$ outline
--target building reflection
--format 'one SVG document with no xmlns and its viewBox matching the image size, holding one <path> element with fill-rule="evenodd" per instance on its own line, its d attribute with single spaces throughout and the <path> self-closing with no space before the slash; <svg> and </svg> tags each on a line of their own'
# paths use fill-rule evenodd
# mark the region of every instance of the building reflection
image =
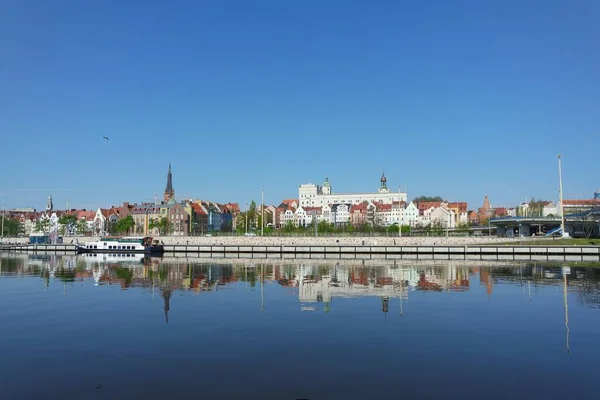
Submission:
<svg viewBox="0 0 600 400">
<path fill-rule="evenodd" d="M 176 290 L 199 294 L 216 291 L 239 282 L 248 290 L 260 289 L 262 311 L 267 301 L 264 286 L 272 284 L 297 293 L 300 310 L 329 312 L 335 309 L 332 305 L 335 298 L 378 297 L 381 301 L 381 312 L 388 313 L 391 304 L 399 303 L 403 314 L 404 303 L 412 292 L 463 292 L 482 289 L 492 299 L 496 285 L 519 285 L 528 301 L 534 301 L 541 286 L 563 286 L 566 293 L 571 292 L 583 306 L 600 307 L 600 268 L 571 266 L 568 275 L 562 265 L 528 263 L 491 265 L 481 266 L 449 261 L 442 265 L 420 263 L 415 265 L 404 263 L 383 261 L 379 264 L 369 265 L 359 261 L 349 262 L 340 261 L 334 262 L 303 260 L 241 260 L 168 258 L 151 258 L 140 255 L 98 255 L 78 256 L 70 255 L 1 253 L 0 277 L 39 276 L 46 289 L 60 281 L 66 290 L 68 283 L 90 281 L 96 286 L 117 285 L 123 290 L 138 288 L 160 293 L 164 301 L 165 323 L 168 323 L 171 297 Z"/>
</svg>

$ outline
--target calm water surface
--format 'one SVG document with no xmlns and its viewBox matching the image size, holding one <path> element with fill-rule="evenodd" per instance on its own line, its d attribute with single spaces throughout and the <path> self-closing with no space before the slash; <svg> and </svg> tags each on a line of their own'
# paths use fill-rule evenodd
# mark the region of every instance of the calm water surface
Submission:
<svg viewBox="0 0 600 400">
<path fill-rule="evenodd" d="M 570 264 L 469 264 L 465 263 L 407 264 L 295 260 L 275 261 L 208 259 L 100 259 L 91 257 L 0 254 L 0 399 L 114 399 L 163 398 L 249 399 L 507 398 L 600 399 L 598 364 L 600 360 L 600 269 Z"/>
</svg>

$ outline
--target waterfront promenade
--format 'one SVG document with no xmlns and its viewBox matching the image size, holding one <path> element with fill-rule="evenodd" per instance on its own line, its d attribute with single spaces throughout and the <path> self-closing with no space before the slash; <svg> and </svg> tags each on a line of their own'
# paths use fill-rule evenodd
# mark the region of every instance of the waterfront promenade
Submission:
<svg viewBox="0 0 600 400">
<path fill-rule="evenodd" d="M 517 243 L 518 239 L 512 239 L 492 237 L 427 237 L 423 236 L 415 237 L 377 237 L 373 236 L 355 237 L 287 237 L 233 236 L 217 236 L 211 237 L 201 236 L 185 236 L 181 237 L 173 236 L 160 236 L 155 238 L 167 245 L 214 246 L 342 246 L 438 246 L 456 245 L 460 246 L 504 243 L 512 241 Z M 64 237 L 64 244 L 70 244 L 81 243 L 91 241 L 97 241 L 99 237 L 75 237 Z M 24 244 L 28 243 L 28 238 L 3 238 L 0 243 Z"/>
</svg>

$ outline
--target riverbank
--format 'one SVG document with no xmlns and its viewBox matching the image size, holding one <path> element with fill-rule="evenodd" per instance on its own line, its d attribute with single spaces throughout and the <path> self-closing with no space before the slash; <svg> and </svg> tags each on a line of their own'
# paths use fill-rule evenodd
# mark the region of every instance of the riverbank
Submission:
<svg viewBox="0 0 600 400">
<path fill-rule="evenodd" d="M 166 245 L 213 246 L 432 246 L 494 244 L 511 242 L 511 239 L 492 237 L 414 237 L 376 237 L 370 236 L 342 237 L 298 237 L 244 236 L 186 237 L 162 236 L 155 238 Z M 64 244 L 72 244 L 97 241 L 99 237 L 64 237 Z M 28 238 L 3 238 L 0 243 L 13 244 L 28 244 Z"/>
</svg>

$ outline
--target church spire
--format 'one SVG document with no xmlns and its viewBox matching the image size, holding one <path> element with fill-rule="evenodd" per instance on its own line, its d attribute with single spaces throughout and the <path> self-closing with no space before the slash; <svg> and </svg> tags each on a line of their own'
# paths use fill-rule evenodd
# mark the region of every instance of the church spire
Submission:
<svg viewBox="0 0 600 400">
<path fill-rule="evenodd" d="M 47 205 L 47 211 L 52 211 L 53 209 L 53 204 L 52 197 L 53 196 L 49 195 Z"/>
<path fill-rule="evenodd" d="M 162 296 L 164 300 L 164 307 L 165 321 L 167 325 L 168 323 L 168 315 L 170 308 L 171 289 L 164 289 L 162 295 Z"/>
<path fill-rule="evenodd" d="M 164 194 L 164 201 L 167 202 L 173 198 L 174 198 L 175 192 L 173 188 L 172 181 L 172 175 L 171 164 L 169 161 L 169 167 L 167 177 L 167 181 L 166 188 Z"/>
</svg>

